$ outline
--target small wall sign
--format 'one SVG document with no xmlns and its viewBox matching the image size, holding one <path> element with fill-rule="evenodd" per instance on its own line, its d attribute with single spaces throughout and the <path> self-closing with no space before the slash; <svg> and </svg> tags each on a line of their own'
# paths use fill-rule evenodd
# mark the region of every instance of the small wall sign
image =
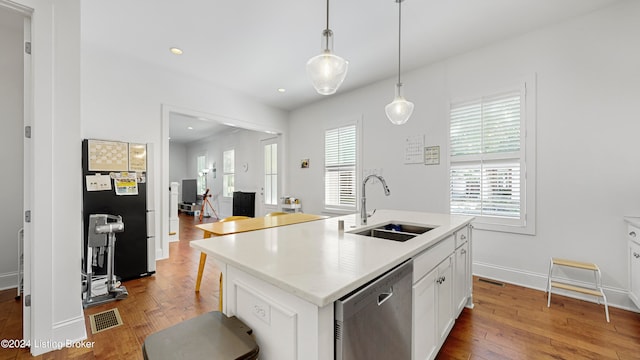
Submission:
<svg viewBox="0 0 640 360">
<path fill-rule="evenodd" d="M 440 163 L 440 146 L 430 146 L 428 147 L 424 147 L 424 164 L 427 165 L 439 165 Z"/>
</svg>

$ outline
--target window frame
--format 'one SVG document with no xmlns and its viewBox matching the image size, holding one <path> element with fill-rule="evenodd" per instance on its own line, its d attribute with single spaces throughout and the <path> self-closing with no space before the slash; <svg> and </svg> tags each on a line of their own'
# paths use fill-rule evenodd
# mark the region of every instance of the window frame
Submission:
<svg viewBox="0 0 640 360">
<path fill-rule="evenodd" d="M 206 190 L 207 185 L 206 172 L 204 171 L 206 168 L 206 158 L 207 158 L 206 154 L 196 155 L 196 162 L 197 184 L 197 195 L 203 196 Z"/>
<path fill-rule="evenodd" d="M 361 123 L 360 118 L 355 119 L 351 118 L 351 120 L 335 122 L 326 125 L 323 135 L 323 157 L 324 161 L 323 166 L 323 182 L 324 186 L 323 197 L 323 208 L 326 213 L 347 214 L 356 212 L 358 208 L 359 191 L 358 186 L 361 179 L 360 169 L 361 159 Z M 327 161 L 326 154 L 327 140 L 326 142 L 327 132 L 348 127 L 353 127 L 355 134 L 355 164 L 353 165 L 354 177 L 353 190 L 352 188 L 354 201 L 352 205 L 328 204 L 327 201 Z"/>
<path fill-rule="evenodd" d="M 517 158 L 520 164 L 520 219 L 516 220 L 493 216 L 483 216 L 471 214 L 452 213 L 452 192 L 450 188 L 448 194 L 449 212 L 455 215 L 466 215 L 476 217 L 473 223 L 475 228 L 482 230 L 515 233 L 535 236 L 536 226 L 536 88 L 535 75 L 531 75 L 514 85 L 491 91 L 486 91 L 477 96 L 453 99 L 449 103 L 447 120 L 448 142 L 448 168 L 449 186 L 452 186 L 452 170 L 456 165 L 473 164 L 492 164 L 506 163 L 508 159 L 514 159 L 513 154 L 504 154 L 505 156 L 486 153 L 480 156 L 468 155 L 452 156 L 451 125 L 451 109 L 454 104 L 468 103 L 485 98 L 490 98 L 506 93 L 519 91 L 521 95 L 520 122 L 520 148 Z M 484 179 L 480 174 L 480 180 Z"/>
<path fill-rule="evenodd" d="M 232 198 L 235 190 L 235 148 L 230 148 L 223 151 L 222 157 L 223 159 L 223 167 L 222 188 L 222 194 L 224 198 Z M 233 155 L 233 159 L 230 165 L 231 167 L 227 166 L 226 158 L 225 154 L 232 151 Z M 232 190 L 228 193 L 228 180 L 230 177 L 233 181 L 233 186 Z"/>
<path fill-rule="evenodd" d="M 278 183 L 278 142 L 277 138 L 264 140 L 263 147 L 263 162 L 264 160 L 263 168 L 264 172 L 263 174 L 264 204 L 266 206 L 276 206 L 279 204 Z M 275 159 L 275 170 L 273 164 L 269 165 L 267 162 L 267 156 L 272 163 Z M 270 188 L 267 183 L 267 178 L 271 179 Z M 267 148 L 270 148 L 269 155 L 267 155 Z M 272 202 L 268 202 L 268 196 L 269 197 Z M 274 150 L 276 154 L 273 154 Z M 274 191 L 276 195 L 273 195 Z"/>
</svg>

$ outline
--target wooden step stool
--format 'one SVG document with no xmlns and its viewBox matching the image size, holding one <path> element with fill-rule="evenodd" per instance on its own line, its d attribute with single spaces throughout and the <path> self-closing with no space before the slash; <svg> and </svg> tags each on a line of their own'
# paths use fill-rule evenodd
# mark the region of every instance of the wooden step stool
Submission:
<svg viewBox="0 0 640 360">
<path fill-rule="evenodd" d="M 563 259 L 555 258 L 551 258 L 548 277 L 547 291 L 548 293 L 548 302 L 547 306 L 550 307 L 551 291 L 552 288 L 557 288 L 581 293 L 594 296 L 597 298 L 597 303 L 600 304 L 600 297 L 603 299 L 607 323 L 610 322 L 607 299 L 602 288 L 601 279 L 601 273 L 599 268 L 596 264 Z M 586 270 L 594 272 L 595 280 L 594 288 L 587 287 L 583 287 L 570 284 L 553 279 L 553 272 L 554 266 L 562 266 Z"/>
</svg>

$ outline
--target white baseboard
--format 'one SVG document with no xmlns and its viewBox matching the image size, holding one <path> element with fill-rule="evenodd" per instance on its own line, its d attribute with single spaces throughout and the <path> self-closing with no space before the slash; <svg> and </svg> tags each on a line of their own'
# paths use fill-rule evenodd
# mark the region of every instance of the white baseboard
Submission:
<svg viewBox="0 0 640 360">
<path fill-rule="evenodd" d="M 159 260 L 168 259 L 168 254 L 165 256 L 163 253 L 162 249 L 156 249 L 156 254 L 155 258 L 156 262 Z"/>
<path fill-rule="evenodd" d="M 0 274 L 0 290 L 5 290 L 13 288 L 17 288 L 18 284 L 18 272 L 16 271 L 17 272 L 12 272 L 8 273 Z"/>
<path fill-rule="evenodd" d="M 546 292 L 547 280 L 547 273 L 543 274 L 525 271 L 513 268 L 509 268 L 491 264 L 478 262 L 474 262 L 472 266 L 473 274 L 477 276 L 496 280 L 524 287 L 538 290 Z M 632 302 L 629 298 L 626 289 L 611 287 L 603 285 L 603 289 L 607 298 L 609 306 L 635 312 L 640 312 L 640 311 Z M 592 302 L 596 302 L 595 298 L 580 294 L 555 288 L 552 294 L 559 294 L 565 296 Z M 587 284 L 566 279 L 566 282 L 581 286 Z"/>
</svg>

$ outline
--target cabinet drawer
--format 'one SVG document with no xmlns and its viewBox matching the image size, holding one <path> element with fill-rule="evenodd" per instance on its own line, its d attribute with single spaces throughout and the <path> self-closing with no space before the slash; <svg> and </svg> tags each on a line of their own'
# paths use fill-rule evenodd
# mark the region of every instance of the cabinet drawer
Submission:
<svg viewBox="0 0 640 360">
<path fill-rule="evenodd" d="M 459 247 L 468 241 L 468 237 L 469 237 L 468 231 L 469 227 L 465 227 L 454 233 L 455 243 L 455 248 Z"/>
<path fill-rule="evenodd" d="M 632 241 L 633 241 L 638 244 L 640 244 L 640 228 L 636 227 L 632 225 L 628 225 L 627 238 Z"/>
<path fill-rule="evenodd" d="M 455 243 L 454 236 L 450 236 L 434 246 L 429 248 L 414 258 L 413 279 L 413 283 L 415 283 L 455 251 Z"/>
</svg>

